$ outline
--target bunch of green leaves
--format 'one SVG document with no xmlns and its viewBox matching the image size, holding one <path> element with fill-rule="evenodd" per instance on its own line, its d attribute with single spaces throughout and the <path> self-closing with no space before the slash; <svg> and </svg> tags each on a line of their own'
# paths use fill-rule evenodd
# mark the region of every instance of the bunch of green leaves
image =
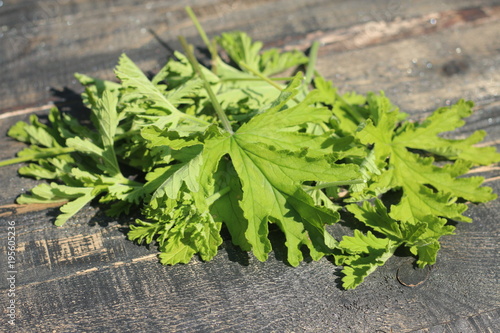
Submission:
<svg viewBox="0 0 500 333">
<path fill-rule="evenodd" d="M 65 202 L 54 224 L 61 226 L 87 204 L 95 200 L 106 205 L 109 216 L 129 213 L 131 209 L 141 209 L 142 217 L 129 227 L 128 239 L 142 243 L 157 243 L 162 264 L 188 263 L 196 254 L 204 261 L 214 258 L 222 241 L 221 228 L 228 230 L 233 243 L 264 262 L 272 249 L 268 228 L 273 225 L 284 234 L 288 263 L 298 266 L 306 250 L 314 260 L 333 254 L 336 264 L 344 266 L 343 287 L 354 288 L 402 246 L 408 247 L 421 267 L 435 263 L 441 236 L 453 233 L 449 220 L 471 222 L 463 214 L 467 207 L 462 201 L 485 202 L 496 198 L 489 187 L 481 187 L 482 177 L 461 177 L 474 166 L 500 162 L 500 155 L 492 148 L 474 147 L 486 134 L 480 130 L 464 140 L 445 139 L 440 134 L 458 128 L 472 112 L 472 102 L 459 101 L 456 105 L 439 109 L 422 122 L 410 122 L 382 93 L 363 96 L 353 93 L 339 95 L 333 85 L 313 70 L 318 44 L 313 45 L 309 57 L 301 52 L 282 52 L 276 49 L 262 51 L 262 45 L 242 32 L 225 33 L 210 42 L 194 17 L 193 18 L 212 55 L 211 69 L 199 64 L 190 45 L 181 39 L 185 53 L 177 52 L 155 76 L 148 78 L 126 55 L 122 55 L 115 70 L 118 82 L 106 81 L 80 74 L 75 75 L 85 87 L 82 99 L 90 110 L 92 126 L 84 126 L 71 116 L 52 109 L 45 125 L 32 115 L 29 122 L 19 122 L 8 131 L 9 136 L 30 144 L 17 158 L 0 163 L 32 162 L 18 169 L 21 175 L 48 180 L 17 199 L 18 203 Z M 353 235 L 332 235 L 328 226 L 340 221 L 340 213 L 348 211 L 365 226 L 363 231 L 353 228 Z M 295 69 L 305 65 L 306 75 Z M 384 199 L 391 193 L 391 203 Z M 276 77 L 284 72 L 289 76 Z"/>
</svg>

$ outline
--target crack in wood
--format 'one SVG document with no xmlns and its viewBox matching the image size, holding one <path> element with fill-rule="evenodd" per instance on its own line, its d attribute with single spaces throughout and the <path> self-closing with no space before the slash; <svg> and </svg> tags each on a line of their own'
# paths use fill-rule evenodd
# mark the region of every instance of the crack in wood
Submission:
<svg viewBox="0 0 500 333">
<path fill-rule="evenodd" d="M 483 166 L 475 168 L 469 171 L 468 174 L 477 173 L 483 173 L 487 172 L 496 171 L 500 170 L 500 167 L 495 165 L 491 165 L 493 166 Z"/>
<path fill-rule="evenodd" d="M 55 106 L 53 103 L 49 103 L 41 106 L 36 106 L 26 107 L 22 109 L 15 110 L 6 112 L 0 114 L 0 119 L 5 119 L 22 115 L 38 112 L 50 110 L 51 108 Z"/>
<path fill-rule="evenodd" d="M 9 216 L 25 214 L 58 207 L 64 205 L 68 201 L 63 201 L 61 202 L 41 203 L 19 204 L 12 204 L 4 205 L 0 206 L 0 217 L 5 217 Z"/>
<path fill-rule="evenodd" d="M 487 178 L 482 182 L 485 183 L 491 182 L 495 181 L 500 180 L 500 176 L 495 177 Z"/>
<path fill-rule="evenodd" d="M 500 308 L 496 308 L 492 310 L 479 312 L 468 316 L 462 317 L 457 318 L 453 320 L 445 321 L 439 323 L 434 325 L 430 326 L 421 327 L 417 329 L 410 332 L 421 332 L 423 329 L 426 332 L 433 328 L 437 328 L 441 326 L 448 325 L 452 324 L 464 319 L 469 319 L 486 315 L 490 314 L 494 314 L 491 316 L 494 318 L 498 316 L 497 312 L 499 312 Z M 494 332 L 492 331 L 488 331 L 492 333 Z M 449 330 L 444 330 L 447 331 Z"/>
<path fill-rule="evenodd" d="M 118 267 L 132 264 L 136 262 L 148 261 L 152 261 L 152 259 L 158 260 L 157 258 L 157 254 L 150 254 L 148 255 L 142 256 L 138 258 L 135 258 L 129 261 L 120 261 L 98 267 L 93 267 L 89 269 L 81 270 L 67 275 L 55 277 L 56 278 L 49 279 L 42 281 L 36 282 L 32 282 L 24 285 L 20 285 L 16 287 L 19 290 L 36 286 L 43 284 L 50 283 L 63 280 L 72 278 L 78 276 L 84 275 L 108 269 L 112 269 Z"/>
<path fill-rule="evenodd" d="M 378 45 L 398 40 L 425 35 L 456 27 L 485 24 L 500 18 L 500 6 L 493 6 L 489 7 L 476 7 L 432 13 L 417 17 L 404 19 L 398 18 L 392 21 L 372 21 L 361 24 L 354 25 L 343 29 L 336 29 L 332 31 L 318 31 L 312 32 L 304 36 L 296 36 L 293 41 L 289 39 L 282 41 L 271 43 L 267 43 L 266 46 L 277 46 L 281 47 L 285 50 L 290 50 L 297 49 L 304 50 L 308 49 L 313 41 L 319 41 L 322 45 L 321 51 L 347 51 L 361 49 L 374 45 Z"/>
</svg>

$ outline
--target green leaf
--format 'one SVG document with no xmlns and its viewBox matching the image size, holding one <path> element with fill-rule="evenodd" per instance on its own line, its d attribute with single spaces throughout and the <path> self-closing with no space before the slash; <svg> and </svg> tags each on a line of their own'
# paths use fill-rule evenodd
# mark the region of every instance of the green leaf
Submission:
<svg viewBox="0 0 500 333">
<path fill-rule="evenodd" d="M 57 217 L 55 223 L 56 226 L 62 226 L 66 221 L 72 217 L 82 208 L 95 198 L 96 194 L 93 188 L 81 187 L 73 187 L 52 183 L 49 185 L 42 183 L 31 190 L 31 195 L 27 194 L 22 195 L 16 200 L 20 204 L 37 203 L 60 202 L 69 201 L 60 208 L 61 213 Z"/>
<path fill-rule="evenodd" d="M 493 199 L 497 196 L 491 193 L 491 188 L 480 186 L 483 181 L 482 177 L 457 178 L 457 170 L 466 171 L 461 163 L 458 168 L 444 168 L 436 166 L 432 157 L 422 157 L 408 149 L 413 148 L 420 148 L 410 140 L 412 133 L 420 136 L 422 130 L 406 124 L 397 130 L 399 115 L 398 110 L 391 107 L 385 96 L 376 97 L 372 95 L 371 100 L 382 100 L 377 103 L 373 102 L 371 113 L 376 115 L 377 123 L 368 118 L 365 126 L 358 132 L 357 137 L 364 144 L 373 144 L 377 163 L 380 166 L 388 165 L 378 177 L 374 175 L 366 191 L 375 193 L 381 189 L 398 188 L 403 189 L 403 196 L 398 208 L 394 209 L 393 216 L 397 219 L 411 219 L 422 220 L 429 215 L 465 221 L 471 220 L 461 214 L 468 208 L 463 204 L 456 203 L 457 197 L 476 202 L 485 202 Z M 463 124 L 460 118 L 449 117 L 450 124 L 437 125 L 433 123 L 433 118 L 427 122 L 426 128 L 432 128 L 432 132 L 454 128 Z M 429 142 L 425 149 L 432 150 L 433 146 Z M 434 140 L 438 147 L 440 146 L 440 140 Z M 491 155 L 487 158 L 495 159 L 496 155 Z M 464 145 L 462 140 L 459 145 Z M 438 117 L 439 121 L 444 120 Z"/>
<path fill-rule="evenodd" d="M 453 130 L 464 125 L 463 118 L 470 116 L 472 113 L 473 102 L 461 100 L 454 105 L 437 109 L 433 114 L 420 123 L 410 123 L 405 127 L 405 131 L 394 138 L 394 143 L 410 148 L 425 150 L 450 159 L 460 159 L 472 162 L 477 165 L 488 165 L 500 161 L 500 154 L 496 153 L 495 147 L 475 147 L 474 144 L 481 142 L 487 133 L 484 131 L 476 131 L 471 136 L 466 139 L 446 139 L 439 136 L 442 133 Z"/>
<path fill-rule="evenodd" d="M 146 222 L 139 219 L 135 219 L 135 225 L 131 225 L 126 237 L 130 240 L 135 241 L 140 244 L 140 243 L 144 242 L 148 244 L 152 243 L 154 239 L 158 234 L 166 232 L 171 225 L 169 225 L 166 223 L 151 222 Z"/>
<path fill-rule="evenodd" d="M 421 246 L 413 246 L 411 249 L 412 253 L 418 255 L 417 265 L 422 268 L 428 265 L 432 265 L 436 263 L 437 254 L 440 248 L 440 243 L 437 241 L 433 241 Z"/>
<path fill-rule="evenodd" d="M 398 245 L 387 238 L 378 238 L 369 231 L 365 235 L 358 230 L 354 230 L 354 237 L 344 236 L 339 245 L 341 249 L 350 254 L 345 256 L 339 255 L 336 259 L 336 263 L 340 265 L 344 265 L 342 272 L 344 276 L 342 279 L 344 289 L 353 289 L 363 282 L 366 277 L 375 271 L 378 266 L 382 266 L 393 254 Z"/>
<path fill-rule="evenodd" d="M 248 221 L 244 216 L 242 208 L 240 206 L 240 201 L 243 195 L 240 181 L 232 164 L 225 159 L 221 159 L 217 172 L 213 174 L 214 187 L 212 191 L 216 192 L 224 188 L 229 187 L 229 193 L 220 197 L 210 206 L 210 211 L 215 221 L 223 222 L 226 226 L 231 235 L 232 243 L 238 246 L 244 251 L 251 251 L 251 246 L 245 236 L 245 232 L 248 228 Z"/>
<path fill-rule="evenodd" d="M 76 73 L 74 75 L 77 80 L 85 87 L 85 91 L 82 95 L 82 99 L 84 104 L 90 109 L 94 108 L 97 101 L 101 98 L 104 91 L 117 92 L 122 86 L 118 83 L 106 80 L 103 80 L 85 75 L 86 74 Z"/>
<path fill-rule="evenodd" d="M 165 97 L 164 92 L 160 90 L 158 86 L 152 83 L 140 69 L 123 53 L 119 59 L 119 63 L 115 70 L 117 76 L 122 82 L 122 86 L 133 89 L 137 95 L 145 98 L 158 107 L 162 108 L 171 113 L 180 116 L 181 112 Z"/>
<path fill-rule="evenodd" d="M 357 219 L 373 229 L 375 231 L 391 240 L 393 243 L 398 245 L 403 244 L 411 249 L 412 252 L 419 257 L 417 263 L 421 266 L 428 264 L 434 264 L 439 248 L 439 238 L 442 236 L 452 234 L 455 228 L 451 225 L 447 225 L 447 221 L 432 215 L 428 215 L 425 219 L 419 220 L 415 220 L 412 214 L 407 214 L 407 217 L 398 221 L 393 218 L 395 212 L 388 213 L 386 208 L 382 202 L 377 199 L 374 206 L 366 201 L 360 206 L 353 204 L 346 207 Z"/>
<path fill-rule="evenodd" d="M 162 207 L 151 206 L 146 210 L 148 217 L 155 220 L 155 222 L 144 222 L 139 220 L 136 225 L 131 227 L 128 238 L 133 240 L 150 242 L 156 237 L 160 251 L 159 257 L 161 263 L 170 265 L 189 262 L 197 252 L 203 260 L 210 260 L 215 256 L 222 241 L 220 234 L 222 223 L 215 221 L 210 213 L 204 197 L 199 193 L 192 193 L 183 188 L 174 199 L 166 198 L 166 205 Z"/>
<path fill-rule="evenodd" d="M 245 237 L 250 245 L 255 256 L 260 260 L 266 260 L 271 247 L 268 237 L 268 222 L 276 223 L 285 234 L 288 247 L 288 260 L 293 266 L 302 260 L 301 246 L 306 245 L 311 251 L 324 253 L 329 252 L 337 243 L 324 229 L 324 225 L 338 221 L 338 213 L 327 208 L 316 206 L 313 200 L 302 187 L 304 181 L 350 181 L 358 176 L 357 167 L 352 165 L 337 165 L 325 158 L 316 158 L 307 156 L 307 148 L 297 145 L 291 146 L 295 151 L 278 149 L 267 144 L 271 141 L 275 142 L 286 141 L 281 138 L 289 133 L 285 131 L 270 131 L 272 124 L 280 124 L 284 127 L 298 125 L 311 121 L 317 121 L 328 117 L 315 115 L 314 111 L 322 115 L 324 110 L 309 108 L 302 104 L 294 108 L 280 110 L 293 96 L 289 91 L 284 91 L 284 97 L 279 98 L 269 110 L 252 118 L 249 122 L 240 127 L 233 135 L 222 135 L 206 141 L 204 151 L 204 160 L 212 160 L 220 158 L 222 154 L 228 154 L 241 183 L 243 194 L 239 204 L 248 223 L 244 231 Z M 210 158 L 211 150 L 207 147 L 213 147 L 218 153 Z M 313 145 L 312 150 L 321 150 Z"/>
<path fill-rule="evenodd" d="M 85 206 L 91 202 L 95 197 L 92 192 L 92 189 L 87 188 L 83 189 L 82 187 L 81 191 L 82 195 L 64 205 L 60 209 L 61 213 L 57 217 L 54 224 L 57 226 L 61 226 L 66 223 L 66 221 L 72 217 L 80 210 Z"/>
<path fill-rule="evenodd" d="M 353 289 L 392 256 L 398 247 L 406 246 L 415 257 L 420 267 L 435 264 L 440 245 L 440 237 L 455 232 L 449 220 L 471 222 L 463 213 L 467 208 L 466 201 L 485 202 L 496 198 L 489 187 L 481 187 L 484 178 L 467 176 L 471 167 L 499 162 L 500 156 L 493 147 L 477 147 L 487 133 L 478 130 L 466 138 L 454 139 L 450 132 L 464 125 L 464 119 L 472 114 L 472 102 L 460 101 L 452 106 L 438 109 L 430 117 L 418 122 L 411 121 L 383 93 L 363 95 L 351 92 L 340 95 L 335 87 L 314 70 L 318 42 L 314 43 L 307 58 L 301 51 L 283 52 L 277 49 L 263 50 L 263 45 L 241 32 L 225 33 L 215 39 L 221 50 L 220 57 L 205 33 L 200 32 L 212 56 L 211 69 L 199 65 L 189 45 L 180 37 L 188 56 L 178 53 L 150 80 L 125 54 L 121 56 L 115 71 L 120 82 L 106 81 L 80 74 L 74 75 L 85 87 L 82 102 L 91 109 L 91 127 L 68 114 L 51 109 L 47 121 L 32 115 L 28 122 L 15 123 L 7 134 L 30 145 L 14 158 L 0 162 L 0 166 L 30 161 L 18 170 L 20 175 L 53 180 L 50 184 L 42 183 L 17 199 L 19 203 L 64 203 L 55 223 L 61 225 L 94 199 L 107 208 L 105 213 L 111 216 L 138 210 L 143 214 L 130 228 L 128 238 L 139 243 L 157 244 L 161 264 L 188 263 L 196 254 L 203 260 L 212 260 L 222 242 L 221 231 L 224 224 L 234 243 L 245 251 L 252 251 L 258 260 L 266 260 L 271 250 L 269 223 L 275 224 L 284 234 L 288 262 L 293 266 L 299 265 L 306 250 L 314 261 L 332 253 L 336 264 L 344 266 L 343 287 Z M 339 209 L 345 208 L 364 225 L 365 234 L 353 227 L 353 236 L 339 235 L 340 242 L 326 230 L 326 226 L 339 220 Z M 282 71 L 298 74 L 292 77 L 275 77 Z M 306 64 L 306 79 L 295 67 Z M 196 29 L 203 31 L 195 18 Z M 310 91 L 311 81 L 316 88 Z"/>
<path fill-rule="evenodd" d="M 232 60 L 238 64 L 242 62 L 253 69 L 265 75 L 271 75 L 279 73 L 289 68 L 307 63 L 308 59 L 303 53 L 297 51 L 289 52 L 281 52 L 276 49 L 270 49 L 260 53 L 263 45 L 261 42 L 253 42 L 251 38 L 244 32 L 234 31 L 236 32 L 223 33 L 217 40 L 224 50 L 228 53 Z"/>
<path fill-rule="evenodd" d="M 168 113 L 167 120 L 173 128 L 177 127 L 181 121 L 187 121 L 202 127 L 203 128 L 209 125 L 201 119 L 194 117 L 179 110 L 174 105 L 169 99 L 165 91 L 159 86 L 150 81 L 146 76 L 124 53 L 120 58 L 119 63 L 115 70 L 117 77 L 121 80 L 124 87 L 131 89 L 130 98 L 140 99 L 150 103 L 155 107 Z M 175 94 L 176 102 L 179 102 L 180 94 Z M 187 93 L 191 93 L 193 89 L 192 87 L 187 89 Z M 200 83 L 195 83 L 197 87 Z M 192 81 L 189 85 L 193 85 Z"/>
<path fill-rule="evenodd" d="M 152 199 L 152 203 L 156 204 L 158 198 L 166 195 L 168 198 L 176 198 L 180 190 L 183 182 L 191 192 L 199 192 L 199 184 L 198 180 L 199 174 L 199 168 L 203 161 L 201 153 L 190 161 L 176 168 L 177 170 L 165 180 L 165 182 L 158 187 L 154 193 Z"/>
<path fill-rule="evenodd" d="M 99 100 L 93 110 L 98 122 L 98 130 L 100 134 L 103 148 L 102 155 L 106 170 L 108 171 L 110 176 L 113 176 L 121 174 L 120 170 L 114 149 L 114 138 L 118 124 L 117 103 L 118 101 L 116 96 L 112 92 L 105 90 L 102 95 L 102 99 Z"/>
</svg>

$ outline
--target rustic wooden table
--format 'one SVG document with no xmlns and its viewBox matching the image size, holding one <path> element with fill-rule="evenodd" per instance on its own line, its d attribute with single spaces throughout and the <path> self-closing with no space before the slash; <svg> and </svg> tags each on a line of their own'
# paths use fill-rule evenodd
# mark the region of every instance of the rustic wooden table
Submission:
<svg viewBox="0 0 500 333">
<path fill-rule="evenodd" d="M 225 242 L 218 256 L 211 262 L 194 261 L 186 265 L 165 268 L 158 263 L 155 249 L 127 242 L 123 231 L 126 220 L 109 219 L 95 206 L 86 208 L 62 228 L 52 226 L 55 209 L 23 212 L 10 206 L 18 195 L 38 182 L 17 176 L 17 165 L 0 169 L 0 305 L 2 309 L 0 331 L 13 332 L 274 332 L 500 332 L 499 245 L 499 201 L 471 206 L 468 213 L 475 221 L 471 224 L 459 224 L 455 236 L 443 237 L 438 260 L 425 283 L 413 288 L 402 285 L 396 279 L 397 269 L 411 267 L 412 257 L 394 257 L 354 291 L 343 291 L 339 286 L 339 269 L 326 259 L 293 268 L 285 264 L 279 251 L 267 262 L 261 263 Z M 392 100 L 415 119 L 463 97 L 476 102 L 476 112 L 456 136 L 466 135 L 477 129 L 488 130 L 487 144 L 500 147 L 500 3 L 495 0 L 416 1 L 368 0 L 339 1 L 335 0 L 217 0 L 161 1 L 13 0 L 0 2 L 0 159 L 12 158 L 24 145 L 7 138 L 6 133 L 9 126 L 33 113 L 46 115 L 53 102 L 68 112 L 82 110 L 77 96 L 82 90 L 72 76 L 75 71 L 109 79 L 119 54 L 125 52 L 146 71 L 156 72 L 174 49 L 180 49 L 176 36 L 183 35 L 198 46 L 203 45 L 183 8 L 190 4 L 210 36 L 229 30 L 243 30 L 266 45 L 289 49 L 307 49 L 314 39 L 322 42 L 318 63 L 319 70 L 335 82 L 342 92 L 352 90 L 362 92 L 384 90 Z M 16 274 L 8 273 L 8 224 L 16 224 Z M 491 168 L 481 173 L 496 192 L 500 194 L 500 170 Z M 9 325 L 9 289 L 15 288 L 15 326 Z"/>
</svg>

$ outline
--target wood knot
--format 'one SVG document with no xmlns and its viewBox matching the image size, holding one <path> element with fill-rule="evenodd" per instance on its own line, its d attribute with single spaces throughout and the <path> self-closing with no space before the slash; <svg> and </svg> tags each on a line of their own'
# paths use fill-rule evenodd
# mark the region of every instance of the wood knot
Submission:
<svg viewBox="0 0 500 333">
<path fill-rule="evenodd" d="M 451 60 L 442 65 L 442 73 L 446 76 L 451 76 L 466 73 L 469 68 L 469 64 L 466 60 L 460 59 L 462 60 L 458 60 L 454 59 L 456 60 Z"/>
<path fill-rule="evenodd" d="M 416 287 L 424 283 L 429 277 L 432 269 L 431 266 L 427 266 L 424 268 L 419 268 L 415 265 L 410 263 L 405 263 L 398 268 L 396 275 L 398 281 L 403 285 L 407 287 Z"/>
</svg>

